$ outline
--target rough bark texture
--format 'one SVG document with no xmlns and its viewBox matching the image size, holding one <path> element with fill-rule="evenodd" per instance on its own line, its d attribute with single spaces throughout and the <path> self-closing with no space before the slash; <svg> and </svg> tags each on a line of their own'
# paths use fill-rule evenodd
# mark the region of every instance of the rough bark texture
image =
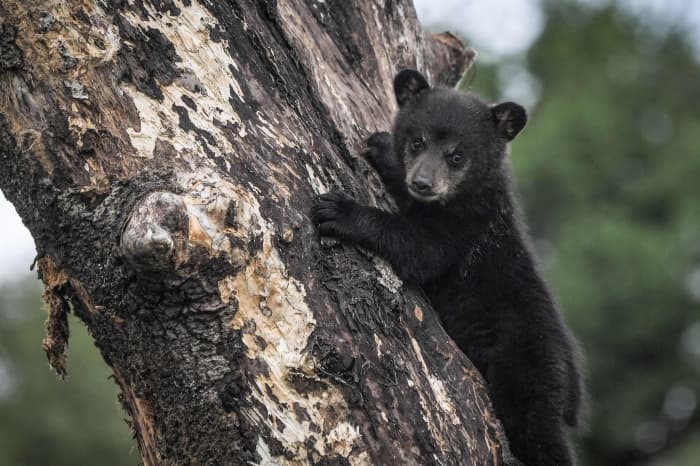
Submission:
<svg viewBox="0 0 700 466">
<path fill-rule="evenodd" d="M 38 266 L 50 309 L 45 347 L 51 364 L 62 374 L 69 309 L 82 319 L 114 373 L 145 464 L 505 464 L 508 451 L 476 370 L 447 337 L 421 294 L 405 288 L 385 264 L 352 246 L 319 242 L 307 214 L 314 195 L 342 187 L 363 203 L 389 204 L 376 175 L 357 157 L 362 139 L 372 131 L 388 129 L 395 108 L 390 83 L 397 69 L 414 66 L 446 85 L 454 85 L 475 56 L 451 35 L 423 36 L 410 1 L 196 1 L 192 0 L 66 1 L 2 0 L 0 10 L 0 186 L 34 236 L 39 253 Z"/>
</svg>

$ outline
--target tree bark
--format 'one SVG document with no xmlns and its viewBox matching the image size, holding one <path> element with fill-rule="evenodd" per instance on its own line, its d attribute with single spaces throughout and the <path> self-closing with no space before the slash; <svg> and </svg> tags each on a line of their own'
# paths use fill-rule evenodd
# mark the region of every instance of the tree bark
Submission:
<svg viewBox="0 0 700 466">
<path fill-rule="evenodd" d="M 37 242 L 39 275 L 46 285 L 49 319 L 44 344 L 50 362 L 60 375 L 65 373 L 64 349 L 68 336 L 66 313 L 73 312 L 85 323 L 115 377 L 145 464 L 506 464 L 510 457 L 478 372 L 448 338 L 421 293 L 404 286 L 385 263 L 363 251 L 335 242 L 319 241 L 307 212 L 315 195 L 338 187 L 363 202 L 390 207 L 390 202 L 371 168 L 357 157 L 363 139 L 372 131 L 389 129 L 395 106 L 391 88 L 393 74 L 404 67 L 416 67 L 444 85 L 454 85 L 475 57 L 451 34 L 423 35 L 409 0 L 361 1 L 228 1 L 166 0 L 98 1 L 2 0 L 0 8 L 0 188 L 13 203 Z"/>
</svg>

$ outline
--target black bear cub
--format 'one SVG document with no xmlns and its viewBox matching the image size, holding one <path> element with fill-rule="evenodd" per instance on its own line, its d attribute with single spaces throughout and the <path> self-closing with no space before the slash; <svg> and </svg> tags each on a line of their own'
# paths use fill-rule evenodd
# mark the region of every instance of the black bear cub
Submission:
<svg viewBox="0 0 700 466">
<path fill-rule="evenodd" d="M 394 122 L 393 135 L 377 132 L 369 138 L 364 155 L 375 168 L 400 209 L 398 214 L 360 205 L 339 191 L 322 195 L 312 209 L 312 218 L 322 235 L 329 235 L 362 246 L 385 258 L 406 283 L 422 287 L 440 316 L 447 332 L 474 363 L 488 383 L 496 414 L 503 424 L 513 454 L 527 466 L 572 465 L 575 461 L 568 439 L 568 426 L 576 426 L 583 388 L 573 339 L 565 326 L 550 293 L 538 271 L 525 230 L 520 221 L 511 186 L 509 165 L 506 159 L 508 143 L 524 128 L 527 118 L 524 108 L 511 102 L 490 106 L 476 95 L 443 88 L 432 88 L 418 71 L 404 70 L 395 77 L 394 88 L 400 110 Z"/>
</svg>

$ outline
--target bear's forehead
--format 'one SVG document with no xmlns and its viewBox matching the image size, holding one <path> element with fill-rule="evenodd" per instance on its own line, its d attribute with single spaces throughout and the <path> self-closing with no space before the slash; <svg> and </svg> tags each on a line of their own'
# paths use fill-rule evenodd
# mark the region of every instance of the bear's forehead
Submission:
<svg viewBox="0 0 700 466">
<path fill-rule="evenodd" d="M 466 131 L 472 132 L 481 128 L 486 128 L 492 118 L 489 106 L 477 96 L 467 93 L 463 93 L 451 90 L 436 90 L 427 93 L 423 98 L 418 101 L 413 109 L 415 122 L 438 137 L 458 136 Z"/>
</svg>

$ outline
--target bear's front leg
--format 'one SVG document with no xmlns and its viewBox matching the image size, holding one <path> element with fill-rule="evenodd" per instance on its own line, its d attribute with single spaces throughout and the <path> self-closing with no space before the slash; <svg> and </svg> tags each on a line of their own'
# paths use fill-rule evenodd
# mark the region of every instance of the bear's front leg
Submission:
<svg viewBox="0 0 700 466">
<path fill-rule="evenodd" d="M 330 192 L 320 196 L 311 210 L 312 220 L 322 235 L 330 236 L 359 245 L 384 258 L 390 263 L 397 274 L 403 281 L 421 286 L 436 278 L 452 265 L 458 256 L 454 242 L 446 238 L 442 229 L 420 224 L 402 215 L 394 214 L 374 208 L 360 205 L 342 192 Z"/>
<path fill-rule="evenodd" d="M 345 194 L 340 192 L 329 192 L 319 196 L 311 211 L 312 220 L 321 235 L 334 237 L 352 242 L 359 242 L 362 238 L 362 233 L 358 230 L 356 222 L 357 212 L 360 208 L 359 204 L 354 200 Z"/>
<path fill-rule="evenodd" d="M 360 154 L 366 159 L 379 175 L 387 191 L 394 199 L 398 207 L 402 210 L 407 206 L 411 199 L 405 184 L 405 170 L 397 158 L 394 151 L 390 133 L 386 132 L 375 132 L 366 141 L 366 145 Z"/>
</svg>

